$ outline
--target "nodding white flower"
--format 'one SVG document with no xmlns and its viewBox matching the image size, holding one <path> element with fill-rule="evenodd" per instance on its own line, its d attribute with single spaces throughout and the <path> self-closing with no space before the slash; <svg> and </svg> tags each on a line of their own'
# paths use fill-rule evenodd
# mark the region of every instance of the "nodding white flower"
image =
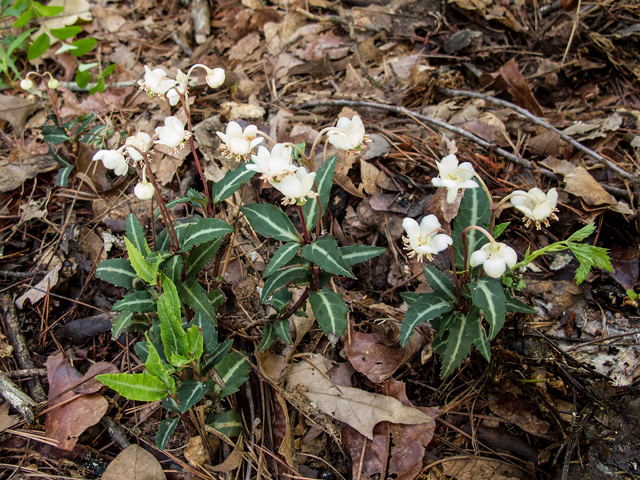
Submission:
<svg viewBox="0 0 640 480">
<path fill-rule="evenodd" d="M 214 89 L 220 87 L 224 83 L 226 78 L 224 69 L 220 68 L 216 68 L 212 69 L 206 69 L 207 74 L 206 77 L 206 82 L 210 87 Z"/>
<path fill-rule="evenodd" d="M 141 152 L 146 152 L 149 146 L 151 138 L 147 133 L 143 132 L 139 132 L 134 136 L 130 136 L 126 138 L 125 143 L 125 150 L 126 152 L 134 162 L 141 161 L 143 160 L 143 156 Z M 131 148 L 127 148 L 126 145 L 131 145 L 137 148 L 138 150 Z"/>
<path fill-rule="evenodd" d="M 305 167 L 298 167 L 294 175 L 287 175 L 280 182 L 272 181 L 269 183 L 286 197 L 282 201 L 283 205 L 304 204 L 308 198 L 313 198 L 319 196 L 313 189 L 316 172 L 309 173 Z"/>
<path fill-rule="evenodd" d="M 134 189 L 134 193 L 139 199 L 144 200 L 148 200 L 153 197 L 155 193 L 155 189 L 151 183 L 144 181 L 137 184 Z"/>
<path fill-rule="evenodd" d="M 270 153 L 267 148 L 260 146 L 258 148 L 257 155 L 252 155 L 252 163 L 247 164 L 245 168 L 262 174 L 261 179 L 268 181 L 276 180 L 281 181 L 286 176 L 296 171 L 297 167 L 292 164 L 291 148 L 280 144 L 275 144 Z"/>
<path fill-rule="evenodd" d="M 241 157 L 249 155 L 255 147 L 263 141 L 263 137 L 257 137 L 257 127 L 251 124 L 244 129 L 236 122 L 232 121 L 227 124 L 226 133 L 216 132 L 224 144 L 221 144 L 220 149 L 229 157 Z"/>
<path fill-rule="evenodd" d="M 491 277 L 496 278 L 502 277 L 507 267 L 512 268 L 517 264 L 517 255 L 514 249 L 503 243 L 492 241 L 473 253 L 470 258 L 470 265 L 474 267 L 482 265 L 486 274 Z"/>
<path fill-rule="evenodd" d="M 171 106 L 173 106 L 177 105 L 180 100 L 180 96 L 174 87 L 167 92 L 166 96 Z"/>
<path fill-rule="evenodd" d="M 408 255 L 410 258 L 417 255 L 417 260 L 421 261 L 424 255 L 428 261 L 432 260 L 432 255 L 447 249 L 453 242 L 452 238 L 448 235 L 441 233 L 441 225 L 435 215 L 428 215 L 423 218 L 419 225 L 416 220 L 409 218 L 405 218 L 402 224 L 407 236 L 402 238 L 407 250 L 411 250 Z"/>
<path fill-rule="evenodd" d="M 364 126 L 361 119 L 358 115 L 354 115 L 351 120 L 346 117 L 339 118 L 335 129 L 331 130 L 327 133 L 328 141 L 336 148 L 347 151 L 360 150 L 362 145 L 366 138 Z"/>
<path fill-rule="evenodd" d="M 95 161 L 101 160 L 106 168 L 110 170 L 113 170 L 116 175 L 125 175 L 128 171 L 128 165 L 124 156 L 120 151 L 114 150 L 100 150 L 93 156 L 92 160 Z"/>
<path fill-rule="evenodd" d="M 546 194 L 539 188 L 534 188 L 526 192 L 521 190 L 517 190 L 512 193 L 511 204 L 525 215 L 526 221 L 525 227 L 529 227 L 531 223 L 535 223 L 537 229 L 541 229 L 541 221 L 545 226 L 549 226 L 549 219 L 558 220 L 558 218 L 555 214 L 558 198 L 558 194 L 555 188 L 550 189 Z"/>
<path fill-rule="evenodd" d="M 59 85 L 59 81 L 56 79 L 52 77 L 51 77 L 47 84 L 48 88 L 52 90 L 56 90 L 57 89 Z"/>
<path fill-rule="evenodd" d="M 26 91 L 30 90 L 35 87 L 34 86 L 33 82 L 30 79 L 26 78 L 22 80 L 21 79 L 20 86 L 21 88 Z"/>
<path fill-rule="evenodd" d="M 156 133 L 160 138 L 153 143 L 165 145 L 171 149 L 175 149 L 180 146 L 181 147 L 184 140 L 190 136 L 185 132 L 184 125 L 181 120 L 173 116 L 165 117 L 165 126 L 156 128 Z"/>
<path fill-rule="evenodd" d="M 139 83 L 141 89 L 145 90 L 152 95 L 163 95 L 178 83 L 174 80 L 169 78 L 163 69 L 158 68 L 151 70 L 148 66 L 144 65 L 145 70 L 144 81 Z"/>
<path fill-rule="evenodd" d="M 475 188 L 479 185 L 472 180 L 474 173 L 473 167 L 470 162 L 465 162 L 459 165 L 456 155 L 452 154 L 443 158 L 440 162 L 436 162 L 439 172 L 439 176 L 432 179 L 433 186 L 444 187 L 448 190 L 446 199 L 447 203 L 454 203 L 459 189 L 470 188 Z"/>
</svg>

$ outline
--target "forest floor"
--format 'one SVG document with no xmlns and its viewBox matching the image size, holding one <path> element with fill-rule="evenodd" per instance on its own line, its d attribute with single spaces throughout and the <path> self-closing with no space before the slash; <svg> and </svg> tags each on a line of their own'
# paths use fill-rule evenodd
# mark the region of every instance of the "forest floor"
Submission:
<svg viewBox="0 0 640 480">
<path fill-rule="evenodd" d="M 208 266 L 201 283 L 206 286 L 222 273 L 225 302 L 218 312 L 218 335 L 246 355 L 253 367 L 246 385 L 224 401 L 242 417 L 243 433 L 230 443 L 211 436 L 212 448 L 203 450 L 199 425 L 216 401 L 208 397 L 183 418 L 162 452 L 156 448 L 156 434 L 164 416 L 160 403 L 132 402 L 91 381 L 90 366 L 105 361 L 125 373 L 141 366 L 134 347 L 145 335 L 134 331 L 112 338 L 113 304 L 127 292 L 95 278 L 100 261 L 124 256 L 125 217 L 133 212 L 151 240 L 163 227 L 149 203 L 134 196 L 135 175 L 112 177 L 92 157 L 100 143 L 81 144 L 65 186 L 56 186 L 57 167 L 39 129 L 51 113 L 50 99 L 16 87 L 0 94 L 0 266 L 3 329 L 0 333 L 0 371 L 34 401 L 31 425 L 6 403 L 0 403 L 0 478 L 98 478 L 130 443 L 145 449 L 119 459 L 126 478 L 500 479 L 640 478 L 640 361 L 638 173 L 640 169 L 640 4 L 637 0 L 551 1 L 492 0 L 346 1 L 309 0 L 192 2 L 137 0 L 114 3 L 75 0 L 66 7 L 81 15 L 82 34 L 99 40 L 80 61 L 116 65 L 103 93 L 90 94 L 73 83 L 79 59 L 52 46 L 33 66 L 22 54 L 16 64 L 21 73 L 51 71 L 61 84 L 53 98 L 65 121 L 92 113 L 106 140 L 154 129 L 171 110 L 169 104 L 138 89 L 145 65 L 174 73 L 198 63 L 226 69 L 224 86 L 213 93 L 198 76 L 191 116 L 207 179 L 217 182 L 234 164 L 220 153 L 217 135 L 229 120 L 255 125 L 280 142 L 312 144 L 318 132 L 341 116 L 361 115 L 371 141 L 360 156 L 339 156 L 324 227 L 344 246 L 356 243 L 385 247 L 387 252 L 353 269 L 357 279 L 337 278 L 334 288 L 349 304 L 351 325 L 343 337 L 333 343 L 312 323 L 291 352 L 282 342 L 259 354 L 265 312 L 256 292 L 275 247 L 239 218 L 224 263 Z M 419 262 L 404 252 L 402 220 L 433 213 L 447 221 L 454 215 L 430 181 L 437 173 L 436 162 L 452 151 L 475 168 L 498 199 L 514 189 L 559 190 L 558 219 L 540 230 L 526 227 L 514 209 L 503 210 L 499 221 L 511 223 L 503 239 L 520 254 L 564 239 L 591 221 L 598 227 L 588 243 L 609 249 L 613 271 L 594 270 L 580 286 L 573 280 L 578 261 L 566 252 L 540 257 L 522 275 L 527 286 L 519 294 L 537 313 L 509 314 L 504 328 L 492 343 L 490 364 L 476 350 L 451 377 L 441 381 L 439 356 L 429 348 L 434 332 L 424 323 L 406 348 L 399 345 L 399 328 L 407 307 L 399 293 L 429 290 Z M 395 397 L 406 405 L 434 414 L 434 421 L 414 426 L 378 422 L 371 439 L 280 388 L 296 354 L 322 353 L 336 384 Z M 152 166 L 165 202 L 203 188 L 190 149 L 157 151 Z M 278 204 L 278 192 L 256 177 L 231 199 L 235 205 L 257 201 Z M 178 218 L 194 214 L 191 205 L 182 203 L 170 210 Z M 438 256 L 433 264 L 448 268 Z"/>
</svg>

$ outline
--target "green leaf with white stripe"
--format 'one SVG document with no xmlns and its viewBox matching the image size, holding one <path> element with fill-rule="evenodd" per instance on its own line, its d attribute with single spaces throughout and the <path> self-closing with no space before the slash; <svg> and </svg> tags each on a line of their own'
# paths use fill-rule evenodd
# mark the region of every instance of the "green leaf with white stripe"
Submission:
<svg viewBox="0 0 640 480">
<path fill-rule="evenodd" d="M 113 305 L 112 310 L 117 311 L 127 311 L 143 313 L 150 313 L 156 311 L 156 301 L 148 291 L 144 290 L 136 291 L 127 295 L 121 300 L 117 302 Z"/>
<path fill-rule="evenodd" d="M 185 413 L 194 405 L 203 398 L 207 390 L 205 384 L 195 379 L 190 379 L 182 382 L 177 392 L 181 413 Z"/>
<path fill-rule="evenodd" d="M 217 289 L 206 293 L 211 305 L 215 311 L 223 305 L 225 301 L 225 298 L 223 294 L 220 289 Z M 215 325 L 215 319 L 212 319 Z"/>
<path fill-rule="evenodd" d="M 121 313 L 112 320 L 112 340 L 117 340 L 124 331 L 131 325 L 132 317 L 134 312 L 130 311 L 124 311 Z"/>
<path fill-rule="evenodd" d="M 489 362 L 491 358 L 491 354 L 489 342 L 487 338 L 486 333 L 482 325 L 482 318 L 483 320 L 482 311 L 473 305 L 467 315 L 467 322 L 466 333 L 477 349 L 484 357 Z"/>
<path fill-rule="evenodd" d="M 294 266 L 287 268 L 285 268 L 276 272 L 268 278 L 264 285 L 261 297 L 261 302 L 266 304 L 266 302 L 273 291 L 292 281 L 309 273 L 307 268 L 299 266 Z"/>
<path fill-rule="evenodd" d="M 423 322 L 429 321 L 453 309 L 452 302 L 447 298 L 436 292 L 430 292 L 421 295 L 410 307 L 405 314 L 401 329 L 401 345 L 405 346 L 413 334 L 416 327 Z"/>
<path fill-rule="evenodd" d="M 469 283 L 469 289 L 471 293 L 473 304 L 482 310 L 486 319 L 490 326 L 489 337 L 490 340 L 494 339 L 503 326 L 505 321 L 506 309 L 506 298 L 500 280 L 487 277 L 483 277 L 475 282 Z"/>
<path fill-rule="evenodd" d="M 258 352 L 262 353 L 270 347 L 275 341 L 278 335 L 276 331 L 272 322 L 266 322 L 263 329 L 263 333 L 261 341 L 258 347 Z"/>
<path fill-rule="evenodd" d="M 286 214 L 281 210 L 273 205 L 264 203 L 262 204 L 249 204 L 244 206 L 240 210 L 246 217 L 254 230 L 263 236 L 273 238 L 285 242 L 291 241 L 295 242 L 299 242 L 299 237 L 292 222 Z"/>
<path fill-rule="evenodd" d="M 324 162 L 317 172 L 315 180 L 322 210 L 321 217 L 326 211 L 330 196 L 336 164 L 338 159 L 338 155 L 333 155 Z M 303 212 L 309 232 L 313 232 L 316 227 L 317 223 L 319 208 L 318 203 L 318 199 L 312 198 L 305 203 L 302 208 Z"/>
<path fill-rule="evenodd" d="M 426 265 L 423 270 L 428 285 L 436 292 L 440 293 L 444 297 L 449 299 L 455 303 L 457 300 L 457 295 L 455 286 L 452 280 L 439 270 L 431 265 Z"/>
<path fill-rule="evenodd" d="M 114 285 L 132 290 L 134 281 L 139 278 L 136 273 L 129 260 L 125 259 L 108 259 L 110 260 L 105 260 L 98 265 L 96 272 L 97 278 L 108 282 Z"/>
<path fill-rule="evenodd" d="M 165 447 L 168 440 L 171 436 L 175 430 L 180 421 L 180 417 L 167 417 L 161 423 L 158 430 L 156 437 L 156 445 L 158 450 L 162 451 Z"/>
<path fill-rule="evenodd" d="M 240 164 L 235 170 L 227 172 L 224 177 L 213 186 L 211 193 L 214 204 L 224 200 L 230 196 L 243 184 L 249 181 L 256 172 L 247 169 L 245 164 Z"/>
<path fill-rule="evenodd" d="M 203 336 L 198 326 L 194 325 L 187 329 L 186 336 L 187 341 L 188 351 L 189 358 L 195 359 L 199 359 L 202 355 L 203 351 Z"/>
<path fill-rule="evenodd" d="M 462 242 L 462 231 L 470 226 L 479 226 L 488 230 L 491 214 L 490 204 L 487 194 L 480 185 L 476 188 L 470 188 L 466 189 L 460 205 L 459 211 L 453 223 L 453 234 L 452 232 L 454 256 L 457 270 L 462 270 L 464 267 L 464 248 Z M 476 230 L 471 230 L 466 233 L 467 245 L 467 258 L 474 252 L 487 243 L 487 239 L 484 234 Z"/>
<path fill-rule="evenodd" d="M 182 219 L 174 221 L 174 228 L 178 237 L 181 244 L 183 239 L 186 231 L 189 226 L 196 224 L 201 220 L 201 217 L 197 215 L 186 219 Z M 156 243 L 156 251 L 169 251 L 170 243 L 166 227 L 158 236 Z"/>
<path fill-rule="evenodd" d="M 162 380 L 152 375 L 144 374 L 133 374 L 121 373 L 119 374 L 105 374 L 96 376 L 95 378 L 124 397 L 131 400 L 152 402 L 159 400 L 167 396 L 168 392 L 167 387 Z"/>
<path fill-rule="evenodd" d="M 223 241 L 223 236 L 210 242 L 203 243 L 194 248 L 190 253 L 186 260 L 187 266 L 186 271 L 186 275 L 196 275 L 205 268 L 206 264 L 213 259 L 213 258 L 218 251 Z"/>
<path fill-rule="evenodd" d="M 297 253 L 300 247 L 300 245 L 296 242 L 288 242 L 278 248 L 278 249 L 271 259 L 267 268 L 263 274 L 263 278 L 267 278 L 292 259 Z"/>
<path fill-rule="evenodd" d="M 225 234 L 233 232 L 233 227 L 221 220 L 213 218 L 204 218 L 194 225 L 190 225 L 187 229 L 184 238 L 181 243 L 182 250 L 185 250 L 191 246 L 213 241 L 225 235 Z"/>
<path fill-rule="evenodd" d="M 164 383 L 171 393 L 175 393 L 176 389 L 175 383 L 175 379 L 169 375 L 169 373 L 161 360 L 157 350 L 151 342 L 147 341 L 148 355 L 145 364 L 146 370 L 152 375 L 160 379 Z"/>
<path fill-rule="evenodd" d="M 147 243 L 145 238 L 143 229 L 140 223 L 137 218 L 134 214 L 130 214 L 126 220 L 126 236 L 142 255 L 144 256 L 148 255 L 151 251 Z"/>
<path fill-rule="evenodd" d="M 195 326 L 199 328 L 202 334 L 203 340 L 203 352 L 208 355 L 214 352 L 218 345 L 218 335 L 214 325 L 210 319 L 201 314 L 196 313 L 192 321 L 189 323 L 189 327 Z"/>
<path fill-rule="evenodd" d="M 419 299 L 422 294 L 417 292 L 400 292 L 400 295 L 404 301 L 410 305 L 414 303 Z"/>
<path fill-rule="evenodd" d="M 471 350 L 471 339 L 466 335 L 467 326 L 467 319 L 464 315 L 460 314 L 456 322 L 452 325 L 448 331 L 447 337 L 443 341 L 442 345 L 445 349 L 441 355 L 442 364 L 440 376 L 443 380 L 455 371 L 461 365 L 463 360 L 467 358 Z"/>
<path fill-rule="evenodd" d="M 315 263 L 323 270 L 335 275 L 346 276 L 350 278 L 355 278 L 349 267 L 344 261 L 341 256 L 340 250 L 335 239 L 330 234 L 308 245 L 304 246 L 301 251 L 303 258 Z"/>
<path fill-rule="evenodd" d="M 216 318 L 215 311 L 211 305 L 206 293 L 203 288 L 193 276 L 189 276 L 185 281 L 182 289 L 179 295 L 180 300 L 193 309 L 195 313 L 200 313 L 211 319 Z"/>
<path fill-rule="evenodd" d="M 138 276 L 151 285 L 156 285 L 158 280 L 158 264 L 154 263 L 152 264 L 146 261 L 140 252 L 130 240 L 125 236 L 124 238 L 131 265 Z"/>
<path fill-rule="evenodd" d="M 205 423 L 230 438 L 238 437 L 243 431 L 242 417 L 239 413 L 233 410 L 228 410 L 221 413 L 212 413 L 207 416 Z"/>
<path fill-rule="evenodd" d="M 180 355 L 186 356 L 187 350 L 186 334 L 182 326 L 180 303 L 176 288 L 172 281 L 162 273 L 162 285 L 164 293 L 158 298 L 158 316 L 160 323 L 161 338 L 164 345 L 165 355 L 167 359 L 171 358 L 172 353 L 176 353 Z"/>
<path fill-rule="evenodd" d="M 536 312 L 536 310 L 530 307 L 523 302 L 512 297 L 506 297 L 506 302 L 505 306 L 507 312 L 512 312 L 521 313 L 532 314 Z"/>
<path fill-rule="evenodd" d="M 224 382 L 226 386 L 223 390 L 217 384 L 214 388 L 216 392 L 220 391 L 220 398 L 223 398 L 236 392 L 246 380 L 251 368 L 251 364 L 240 354 L 236 352 L 230 352 L 214 367 Z"/>
<path fill-rule="evenodd" d="M 340 247 L 340 250 L 343 261 L 349 266 L 360 263 L 380 255 L 386 251 L 386 248 L 380 247 L 361 245 L 355 245 Z"/>
<path fill-rule="evenodd" d="M 182 276 L 182 272 L 184 260 L 181 255 L 174 255 L 166 262 L 165 271 L 166 275 L 171 281 L 175 283 L 179 283 Z"/>
<path fill-rule="evenodd" d="M 292 344 L 292 339 L 290 334 L 289 325 L 289 320 L 281 320 L 273 322 L 274 329 L 283 341 L 288 344 Z"/>
<path fill-rule="evenodd" d="M 347 320 L 348 309 L 341 295 L 324 289 L 317 292 L 311 292 L 309 296 L 309 300 L 313 311 L 322 330 L 326 333 L 330 332 L 337 336 L 343 335 L 348 323 Z"/>
</svg>

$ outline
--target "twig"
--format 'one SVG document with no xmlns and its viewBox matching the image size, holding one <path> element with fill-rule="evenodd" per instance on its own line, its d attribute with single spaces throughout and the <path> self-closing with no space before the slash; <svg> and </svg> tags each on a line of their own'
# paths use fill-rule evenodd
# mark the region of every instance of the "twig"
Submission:
<svg viewBox="0 0 640 480">
<path fill-rule="evenodd" d="M 10 342 L 13 347 L 18 366 L 23 369 L 34 369 L 35 366 L 30 356 L 30 353 L 20 327 L 13 301 L 9 295 L 5 295 L 2 300 L 1 304 L 2 314 L 7 334 Z M 37 378 L 32 378 L 27 381 L 27 385 L 33 399 L 39 403 L 47 401 L 47 396 L 42 386 Z"/>
<path fill-rule="evenodd" d="M 6 377 L 11 378 L 15 378 L 34 377 L 39 376 L 43 377 L 47 375 L 46 369 L 42 368 L 43 369 L 35 368 L 30 369 L 14 370 L 13 371 L 3 372 Z"/>
<path fill-rule="evenodd" d="M 131 445 L 122 429 L 116 424 L 107 416 L 103 416 L 99 423 L 106 428 L 108 433 L 112 440 L 116 442 L 123 449 L 124 449 Z"/>
<path fill-rule="evenodd" d="M 628 172 L 615 164 L 605 157 L 580 143 L 551 125 L 544 120 L 532 114 L 527 110 L 507 101 L 488 95 L 469 91 L 449 89 L 438 87 L 439 92 L 452 96 L 465 96 L 484 100 L 500 106 L 514 110 L 520 115 L 530 120 L 535 124 L 559 134 L 560 138 L 587 155 L 610 168 L 619 175 L 624 178 L 632 180 L 636 180 L 635 175 Z"/>
<path fill-rule="evenodd" d="M 181 49 L 185 55 L 189 57 L 193 56 L 193 50 L 191 49 L 182 42 L 176 32 L 173 32 L 172 36 L 171 37 L 174 41 Z"/>
<path fill-rule="evenodd" d="M 45 271 L 25 272 L 17 272 L 2 270 L 0 270 L 0 276 L 3 276 L 13 278 L 18 278 L 20 279 L 25 278 L 29 278 L 40 275 L 46 275 L 50 272 Z"/>
<path fill-rule="evenodd" d="M 551 4 L 542 6 L 540 9 L 540 13 L 543 17 L 548 15 L 562 8 L 561 3 L 559 0 Z"/>
<path fill-rule="evenodd" d="M 0 395 L 15 409 L 19 412 L 23 419 L 28 424 L 32 424 L 34 420 L 34 416 L 30 406 L 37 406 L 36 402 L 23 392 L 8 378 L 0 371 Z"/>
<path fill-rule="evenodd" d="M 341 100 L 323 100 L 325 101 L 309 102 L 298 105 L 293 105 L 289 108 L 302 109 L 312 108 L 319 106 L 340 106 L 363 107 L 385 110 L 409 116 L 430 125 L 454 132 L 483 147 L 489 149 L 509 160 L 527 169 L 536 170 L 542 175 L 560 183 L 561 177 L 546 168 L 539 168 L 533 163 L 523 158 L 513 154 L 484 140 L 477 136 L 460 128 L 439 120 L 416 113 L 404 107 L 400 107 L 372 102 Z M 629 200 L 629 193 L 625 190 L 615 187 L 607 185 L 602 185 L 605 190 L 612 194 Z"/>
<path fill-rule="evenodd" d="M 581 4 L 581 0 L 578 0 L 578 3 L 575 15 L 575 19 L 567 45 L 561 61 L 561 65 L 565 63 L 566 58 L 568 54 L 574 38 L 574 36 L 578 27 L 579 23 Z M 563 474 L 563 480 L 564 480 L 564 472 Z"/>
</svg>

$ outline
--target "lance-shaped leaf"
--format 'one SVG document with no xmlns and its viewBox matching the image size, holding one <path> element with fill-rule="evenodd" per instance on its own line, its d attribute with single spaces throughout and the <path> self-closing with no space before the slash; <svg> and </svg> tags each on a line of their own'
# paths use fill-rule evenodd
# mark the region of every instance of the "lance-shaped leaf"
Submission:
<svg viewBox="0 0 640 480">
<path fill-rule="evenodd" d="M 405 314 L 401 329 L 401 345 L 405 346 L 412 335 L 416 327 L 423 322 L 429 321 L 453 309 L 453 305 L 449 299 L 436 292 L 429 292 L 421 295 L 410 307 Z"/>
<path fill-rule="evenodd" d="M 380 255 L 386 251 L 386 248 L 380 247 L 359 245 L 340 247 L 340 250 L 343 261 L 349 266 L 360 263 Z"/>
<path fill-rule="evenodd" d="M 162 401 L 162 406 L 168 411 L 173 413 L 180 414 L 180 409 L 178 404 L 176 400 L 175 400 L 171 397 L 165 397 Z"/>
<path fill-rule="evenodd" d="M 132 317 L 134 312 L 130 311 L 124 311 L 121 313 L 112 320 L 112 338 L 114 341 L 118 339 L 123 332 L 131 325 Z"/>
<path fill-rule="evenodd" d="M 297 242 L 299 238 L 294 226 L 288 216 L 281 209 L 269 204 L 249 204 L 239 209 L 246 217 L 254 230 L 265 237 L 269 237 L 286 242 L 291 241 Z"/>
<path fill-rule="evenodd" d="M 264 285 L 261 297 L 261 302 L 266 304 L 266 302 L 273 291 L 290 282 L 309 273 L 307 268 L 299 266 L 294 266 L 277 271 L 272 275 L 271 275 Z"/>
<path fill-rule="evenodd" d="M 126 220 L 126 236 L 142 255 L 145 256 L 152 252 L 151 251 L 147 243 L 145 238 L 143 229 L 140 223 L 137 218 L 134 214 L 130 214 Z"/>
<path fill-rule="evenodd" d="M 190 408 L 203 398 L 207 390 L 205 384 L 195 379 L 190 379 L 182 382 L 177 391 L 178 399 L 179 400 L 181 413 L 185 413 Z"/>
<path fill-rule="evenodd" d="M 289 325 L 289 321 L 287 320 L 274 321 L 273 324 L 275 330 L 282 340 L 288 344 L 292 344 L 292 339 L 290 334 Z"/>
<path fill-rule="evenodd" d="M 267 278 L 292 259 L 297 253 L 300 247 L 300 245 L 296 242 L 288 242 L 278 248 L 278 249 L 271 259 L 269 265 L 263 274 L 263 278 Z"/>
<path fill-rule="evenodd" d="M 233 342 L 233 339 L 230 339 L 220 344 L 215 348 L 214 352 L 207 356 L 206 364 L 202 367 L 202 374 L 206 373 L 217 364 L 222 361 L 225 356 L 229 353 L 231 346 Z"/>
<path fill-rule="evenodd" d="M 135 246 L 129 241 L 127 237 L 124 237 L 127 250 L 131 264 L 138 276 L 151 285 L 156 285 L 157 283 L 158 265 L 147 262 Z"/>
<path fill-rule="evenodd" d="M 330 235 L 315 241 L 311 244 L 307 245 L 302 248 L 302 254 L 303 258 L 315 263 L 323 270 L 336 275 L 346 276 L 350 278 L 355 278 L 349 267 L 344 261 L 341 256 L 340 250 L 335 239 Z"/>
<path fill-rule="evenodd" d="M 467 316 L 467 322 L 466 331 L 467 335 L 476 347 L 479 352 L 484 356 L 487 361 L 490 361 L 491 355 L 490 346 L 484 329 L 482 325 L 482 312 L 476 306 L 472 306 Z"/>
<path fill-rule="evenodd" d="M 186 333 L 187 344 L 188 348 L 188 352 L 189 358 L 199 359 L 202 355 L 203 351 L 203 336 L 198 326 L 194 325 L 189 327 Z"/>
<path fill-rule="evenodd" d="M 180 417 L 168 417 L 161 422 L 156 437 L 156 444 L 157 448 L 161 451 L 165 448 L 167 442 L 175 430 L 180 421 Z"/>
<path fill-rule="evenodd" d="M 411 305 L 417 301 L 423 294 L 422 293 L 414 292 L 400 292 L 400 295 L 404 301 Z"/>
<path fill-rule="evenodd" d="M 174 222 L 174 228 L 178 237 L 181 244 L 185 233 L 189 226 L 196 224 L 201 219 L 198 215 L 190 218 Z M 156 243 L 156 251 L 168 251 L 170 246 L 170 241 L 166 227 L 158 236 Z"/>
<path fill-rule="evenodd" d="M 223 237 L 221 237 L 210 242 L 203 243 L 194 248 L 189 255 L 186 261 L 187 264 L 186 275 L 196 275 L 203 270 L 205 266 L 215 255 L 218 251 L 222 243 Z"/>
<path fill-rule="evenodd" d="M 491 211 L 488 196 L 484 189 L 480 185 L 476 188 L 472 188 L 466 189 L 460 205 L 459 212 L 453 223 L 453 246 L 456 268 L 460 270 L 464 269 L 464 251 L 461 234 L 463 230 L 470 226 L 478 226 L 487 229 L 490 221 Z M 488 242 L 487 238 L 480 232 L 476 230 L 469 230 L 466 235 L 467 247 L 467 258 L 474 252 Z"/>
<path fill-rule="evenodd" d="M 249 181 L 256 172 L 247 169 L 245 164 L 240 164 L 235 170 L 227 172 L 222 179 L 215 184 L 212 189 L 211 194 L 214 204 L 224 200 L 230 196 L 243 184 Z"/>
<path fill-rule="evenodd" d="M 242 384 L 246 381 L 248 373 L 251 369 L 251 364 L 240 354 L 236 352 L 231 352 L 222 359 L 215 367 L 216 370 L 222 379 L 226 387 L 220 391 L 220 399 L 223 398 L 236 392 Z M 220 387 L 216 385 L 215 389 L 220 390 Z"/>
<path fill-rule="evenodd" d="M 477 282 L 473 282 L 469 284 L 473 304 L 482 310 L 486 319 L 490 326 L 489 337 L 490 341 L 494 338 L 504 325 L 506 312 L 506 298 L 500 280 L 487 277 L 481 277 Z"/>
<path fill-rule="evenodd" d="M 423 270 L 428 285 L 436 292 L 440 293 L 443 297 L 447 298 L 453 302 L 457 301 L 456 289 L 454 283 L 446 275 L 436 268 L 431 265 L 426 265 Z"/>
<path fill-rule="evenodd" d="M 156 310 L 156 301 L 148 291 L 144 290 L 139 290 L 127 295 L 121 300 L 117 302 L 113 305 L 112 310 L 117 311 L 125 311 L 145 313 L 150 313 Z"/>
<path fill-rule="evenodd" d="M 441 355 L 442 364 L 440 376 L 443 379 L 449 376 L 456 368 L 460 366 L 463 360 L 468 357 L 471 350 L 471 339 L 466 335 L 467 323 L 467 319 L 464 315 L 460 314 L 456 322 L 449 328 L 446 340 L 443 342 L 444 350 Z"/>
<path fill-rule="evenodd" d="M 243 430 L 242 418 L 239 412 L 232 410 L 228 410 L 221 413 L 212 413 L 207 416 L 205 424 L 212 426 L 218 431 L 226 435 L 227 437 L 232 438 L 239 436 Z"/>
<path fill-rule="evenodd" d="M 169 375 L 169 373 L 161 360 L 157 350 L 153 344 L 149 342 L 147 337 L 148 354 L 145 363 L 145 367 L 150 374 L 160 379 L 165 384 L 167 389 L 172 393 L 176 392 L 175 379 Z"/>
<path fill-rule="evenodd" d="M 214 325 L 210 319 L 201 314 L 197 313 L 189 325 L 191 327 L 196 326 L 200 329 L 203 339 L 203 352 L 208 355 L 214 352 L 218 345 L 218 336 Z"/>
<path fill-rule="evenodd" d="M 197 223 L 188 227 L 180 246 L 184 250 L 194 245 L 210 242 L 224 236 L 225 234 L 233 232 L 233 227 L 221 220 L 213 218 L 204 218 Z"/>
<path fill-rule="evenodd" d="M 98 375 L 95 378 L 127 399 L 141 401 L 156 401 L 166 397 L 168 393 L 167 387 L 163 381 L 153 375 L 143 374 L 133 374 L 122 373 L 118 374 L 110 374 Z"/>
<path fill-rule="evenodd" d="M 268 349 L 275 341 L 278 335 L 276 331 L 272 322 L 266 322 L 263 329 L 263 333 L 261 341 L 258 348 L 258 352 L 261 353 Z"/>
<path fill-rule="evenodd" d="M 181 255 L 174 255 L 166 262 L 165 271 L 167 277 L 171 279 L 174 284 L 179 282 L 181 278 L 184 260 Z"/>
<path fill-rule="evenodd" d="M 309 296 L 309 300 L 314 314 L 323 332 L 328 333 L 330 332 L 337 336 L 343 335 L 348 323 L 347 319 L 348 309 L 341 295 L 325 289 L 315 292 L 311 292 Z"/>
<path fill-rule="evenodd" d="M 338 159 L 338 155 L 333 155 L 324 162 L 317 172 L 315 180 L 320 203 L 322 207 L 322 211 L 319 216 L 322 216 L 326 210 L 329 200 L 336 164 Z M 305 219 L 310 232 L 313 232 L 316 227 L 319 209 L 318 203 L 318 199 L 314 198 L 307 201 L 302 208 Z"/>
<path fill-rule="evenodd" d="M 216 289 L 207 293 L 207 296 L 213 309 L 216 310 L 224 304 L 225 298 L 220 289 Z M 215 319 L 211 319 L 214 320 L 215 325 Z"/>
<path fill-rule="evenodd" d="M 275 292 L 271 297 L 264 302 L 264 304 L 272 306 L 275 310 L 279 312 L 284 310 L 290 303 L 292 299 L 292 293 L 287 289 L 280 289 Z"/>
<path fill-rule="evenodd" d="M 505 306 L 507 312 L 512 312 L 532 314 L 536 312 L 536 310 L 530 307 L 523 302 L 512 297 L 507 297 Z"/>
<path fill-rule="evenodd" d="M 187 305 L 193 308 L 194 312 L 203 314 L 209 318 L 215 318 L 215 311 L 211 305 L 206 293 L 195 277 L 189 276 L 185 281 L 178 297 Z"/>
<path fill-rule="evenodd" d="M 132 290 L 134 280 L 139 279 L 129 260 L 125 259 L 108 259 L 110 260 L 105 260 L 98 265 L 96 272 L 96 276 L 100 279 L 108 282 L 114 285 Z"/>
<path fill-rule="evenodd" d="M 435 318 L 430 321 L 432 327 L 436 332 L 438 337 L 442 337 L 446 336 L 447 330 L 458 320 L 458 316 L 462 314 L 458 311 L 453 310 L 445 313 L 440 316 Z"/>
<path fill-rule="evenodd" d="M 158 317 L 160 321 L 160 330 L 166 358 L 170 360 L 172 352 L 183 356 L 187 354 L 186 334 L 183 330 L 180 309 L 180 302 L 175 285 L 166 276 L 162 275 L 162 285 L 164 293 L 158 298 Z"/>
</svg>

